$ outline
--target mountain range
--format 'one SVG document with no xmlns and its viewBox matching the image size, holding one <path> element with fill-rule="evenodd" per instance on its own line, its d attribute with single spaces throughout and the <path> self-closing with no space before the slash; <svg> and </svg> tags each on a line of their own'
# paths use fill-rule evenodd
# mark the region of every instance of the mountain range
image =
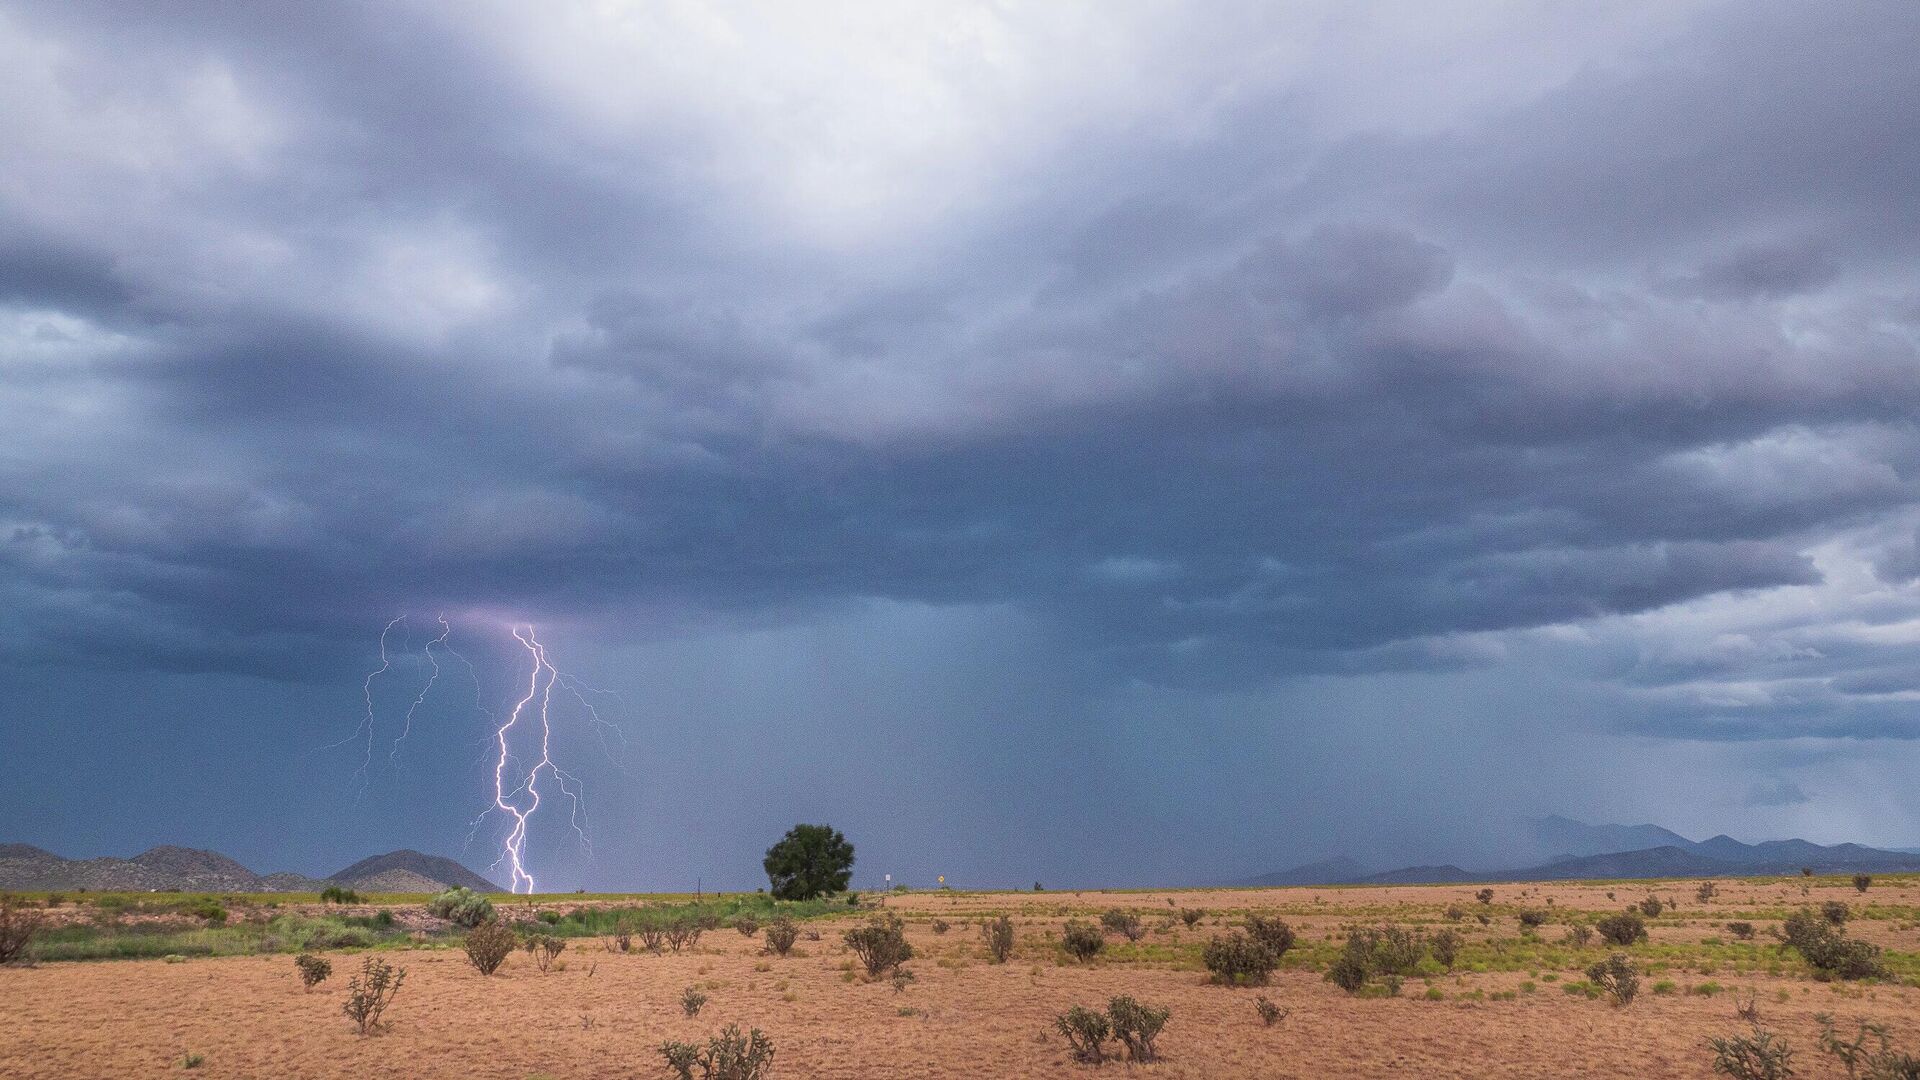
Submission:
<svg viewBox="0 0 1920 1080">
<path fill-rule="evenodd" d="M 131 858 L 68 859 L 28 844 L 0 844 L 0 891 L 58 891 L 315 892 L 334 885 L 375 892 L 432 892 L 458 885 L 485 892 L 501 892 L 498 886 L 453 860 L 404 849 L 364 859 L 322 880 L 285 872 L 262 875 L 217 852 L 171 846 L 157 846 Z"/>
<path fill-rule="evenodd" d="M 1525 822 L 1524 841 L 1516 846 L 1534 861 L 1518 862 L 1509 869 L 1471 870 L 1454 865 L 1426 865 L 1376 872 L 1345 856 L 1235 881 L 1242 886 L 1443 883 L 1590 879 L 1711 877 L 1799 873 L 1803 868 L 1824 873 L 1920 871 L 1920 852 L 1880 849 L 1850 843 L 1822 845 L 1799 839 L 1744 843 L 1724 834 L 1696 842 L 1657 825 L 1589 824 L 1555 815 Z"/>
</svg>

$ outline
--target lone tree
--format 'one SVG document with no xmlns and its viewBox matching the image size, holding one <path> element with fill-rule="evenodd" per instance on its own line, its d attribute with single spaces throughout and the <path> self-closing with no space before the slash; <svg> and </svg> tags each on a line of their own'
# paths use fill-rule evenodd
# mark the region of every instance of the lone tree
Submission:
<svg viewBox="0 0 1920 1080">
<path fill-rule="evenodd" d="M 848 886 L 855 857 L 854 847 L 841 833 L 827 825 L 798 824 L 768 850 L 763 865 L 770 881 L 772 896 L 785 900 L 808 900 L 826 893 L 845 891 Z"/>
</svg>

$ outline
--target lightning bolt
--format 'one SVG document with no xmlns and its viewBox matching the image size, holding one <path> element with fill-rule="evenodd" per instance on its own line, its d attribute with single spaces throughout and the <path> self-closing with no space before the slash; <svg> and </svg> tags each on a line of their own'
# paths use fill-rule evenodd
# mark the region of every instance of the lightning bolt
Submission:
<svg viewBox="0 0 1920 1080">
<path fill-rule="evenodd" d="M 445 647 L 445 642 L 450 633 L 450 626 L 443 615 L 436 618 L 442 629 L 439 636 L 425 644 L 424 655 L 431 669 L 428 679 L 406 711 L 402 733 L 394 740 L 390 753 L 390 767 L 397 772 L 398 768 L 397 759 L 401 744 L 410 734 L 415 713 L 437 681 L 440 673 L 440 667 L 433 654 L 434 645 Z"/>
<path fill-rule="evenodd" d="M 492 869 L 506 868 L 512 893 L 533 893 L 537 886 L 529 868 L 529 830 L 539 809 L 556 796 L 545 788 L 549 784 L 568 801 L 568 825 L 586 857 L 593 857 L 582 781 L 554 760 L 555 690 L 579 703 L 611 763 L 625 772 L 625 766 L 609 742 L 610 733 L 624 752 L 627 743 L 621 726 L 606 719 L 588 695 L 618 697 L 557 668 L 531 623 L 506 627 L 526 653 L 530 668 L 525 686 L 502 719 L 483 704 L 484 691 L 473 663 L 449 644 L 451 627 L 444 614 L 436 617 L 441 632 L 422 647 L 429 675 L 405 711 L 402 729 L 392 742 L 388 761 L 396 773 L 402 744 L 409 738 L 415 716 L 436 688 L 442 673 L 441 653 L 464 665 L 474 686 L 474 707 L 488 722 L 493 785 L 492 800 L 470 824 L 468 847 L 487 817 L 498 812 L 510 820 Z M 404 614 L 386 623 L 380 634 L 380 665 L 363 679 L 364 714 L 354 732 L 328 748 L 363 742 L 363 761 L 355 773 L 363 795 L 368 784 L 377 713 L 372 692 L 374 681 L 394 668 L 388 638 L 394 627 L 406 625 Z M 522 771 L 514 744 L 528 745 L 537 733 L 538 759 Z M 537 724 L 537 732 L 520 732 Z"/>
</svg>

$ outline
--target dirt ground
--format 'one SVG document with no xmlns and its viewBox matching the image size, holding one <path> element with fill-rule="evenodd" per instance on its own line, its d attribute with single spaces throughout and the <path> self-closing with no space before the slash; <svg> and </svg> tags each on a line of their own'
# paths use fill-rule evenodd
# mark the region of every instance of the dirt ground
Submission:
<svg viewBox="0 0 1920 1080">
<path fill-rule="evenodd" d="M 802 939 L 790 958 L 760 956 L 760 941 L 721 928 L 687 954 L 606 953 L 594 938 L 571 941 L 564 970 L 543 974 L 521 953 L 490 979 L 477 974 L 455 948 L 379 952 L 408 973 L 382 1032 L 361 1038 L 339 1010 L 360 956 L 333 953 L 334 978 L 304 993 L 288 956 L 56 963 L 0 971 L 0 1077 L 22 1080 L 180 1075 L 186 1054 L 204 1057 L 192 1075 L 214 1078 L 402 1077 L 483 1079 L 669 1077 L 656 1047 L 664 1040 L 703 1040 L 729 1022 L 763 1029 L 775 1043 L 777 1077 L 1085 1077 L 1096 1070 L 1073 1062 L 1051 1019 L 1074 1003 L 1098 1007 L 1118 993 L 1171 1008 L 1158 1063 L 1142 1069 L 1160 1077 L 1711 1077 L 1707 1037 L 1743 1031 L 1731 995 L 1643 994 L 1626 1009 L 1543 985 L 1509 1000 L 1463 1000 L 1462 994 L 1506 992 L 1549 973 L 1516 971 L 1438 977 L 1445 1000 L 1425 1000 L 1417 978 L 1400 998 L 1351 998 L 1311 970 L 1284 970 L 1262 991 L 1207 985 L 1204 972 L 1155 959 L 1071 964 L 1050 943 L 1062 920 L 1126 906 L 1160 925 L 1180 907 L 1208 909 L 1200 927 L 1162 927 L 1142 944 L 1202 942 L 1250 909 L 1278 912 L 1310 939 L 1356 922 L 1433 922 L 1450 904 L 1475 911 L 1474 886 L 1154 893 L 918 894 L 887 897 L 886 906 L 907 918 L 916 979 L 903 990 L 853 977 L 839 935 L 850 919 L 807 922 L 822 940 Z M 1850 922 L 1849 931 L 1901 952 L 1920 951 L 1920 883 L 1877 885 L 1872 896 L 1790 882 L 1721 882 L 1711 905 L 1696 902 L 1693 884 L 1495 886 L 1499 904 L 1542 906 L 1558 912 L 1614 910 L 1651 892 L 1680 901 L 1681 922 L 1657 925 L 1653 945 L 1703 940 L 1737 912 L 1833 899 L 1884 907 L 1883 917 Z M 1719 974 L 1722 984 L 1756 990 L 1762 1021 L 1792 1044 L 1799 1076 L 1844 1076 L 1816 1047 L 1816 1013 L 1832 1012 L 1849 1032 L 1856 1018 L 1885 1023 L 1910 1052 L 1920 1052 L 1920 989 L 1884 983 L 1837 987 L 1803 978 Z M 1008 965 L 986 963 L 972 918 L 1005 911 L 1015 919 L 1021 944 Z M 1262 1026 L 1253 1005 L 1261 992 L 1290 1012 L 1275 1027 Z M 680 994 L 695 984 L 711 999 L 696 1020 L 682 1016 Z M 1514 936 L 1513 919 L 1483 929 L 1467 918 L 1469 933 Z M 1133 1067 L 1110 1060 L 1099 1072 L 1131 1072 Z M 955 925 L 936 935 L 936 917 Z"/>
</svg>

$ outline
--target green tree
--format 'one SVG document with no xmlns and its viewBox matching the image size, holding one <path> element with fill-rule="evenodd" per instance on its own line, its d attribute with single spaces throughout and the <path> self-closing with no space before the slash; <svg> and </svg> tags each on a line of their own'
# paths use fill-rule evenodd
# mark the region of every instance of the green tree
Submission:
<svg viewBox="0 0 1920 1080">
<path fill-rule="evenodd" d="M 848 886 L 856 851 L 840 832 L 827 825 L 798 824 L 768 850 L 763 865 L 770 881 L 772 896 L 786 900 L 807 900 L 827 893 L 844 891 Z"/>
</svg>

